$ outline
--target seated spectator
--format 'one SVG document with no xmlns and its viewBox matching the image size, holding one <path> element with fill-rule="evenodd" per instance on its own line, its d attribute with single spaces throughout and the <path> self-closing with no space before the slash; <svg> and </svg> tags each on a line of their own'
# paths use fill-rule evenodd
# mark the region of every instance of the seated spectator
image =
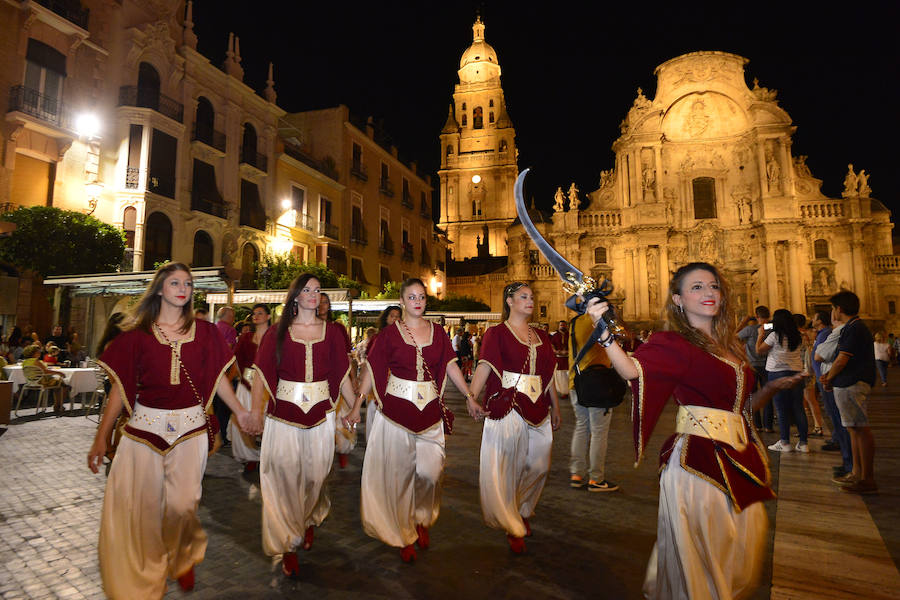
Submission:
<svg viewBox="0 0 900 600">
<path fill-rule="evenodd" d="M 64 376 L 60 373 L 54 372 L 47 368 L 47 366 L 39 357 L 41 350 L 41 344 L 31 344 L 24 349 L 22 367 L 35 366 L 40 368 L 43 373 L 40 383 L 46 387 L 59 388 L 55 391 L 54 406 L 54 413 L 61 414 L 63 405 L 64 391 Z"/>
<path fill-rule="evenodd" d="M 45 347 L 43 358 L 43 362 L 47 364 L 51 364 L 55 365 L 59 363 L 60 348 L 50 341 Z"/>
</svg>

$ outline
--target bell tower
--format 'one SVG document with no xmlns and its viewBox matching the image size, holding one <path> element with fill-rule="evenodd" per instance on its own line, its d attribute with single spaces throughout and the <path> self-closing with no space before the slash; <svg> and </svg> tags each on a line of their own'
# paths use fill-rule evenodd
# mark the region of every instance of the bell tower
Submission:
<svg viewBox="0 0 900 600">
<path fill-rule="evenodd" d="M 447 119 L 440 135 L 441 167 L 439 171 L 441 212 L 439 226 L 447 232 L 452 256 L 456 260 L 483 255 L 508 256 L 506 229 L 516 218 L 513 190 L 518 171 L 514 129 L 506 110 L 504 95 L 500 80 L 501 70 L 495 50 L 485 41 L 485 27 L 479 16 L 473 26 L 473 42 L 461 56 L 458 73 L 459 82 L 455 88 Z"/>
</svg>

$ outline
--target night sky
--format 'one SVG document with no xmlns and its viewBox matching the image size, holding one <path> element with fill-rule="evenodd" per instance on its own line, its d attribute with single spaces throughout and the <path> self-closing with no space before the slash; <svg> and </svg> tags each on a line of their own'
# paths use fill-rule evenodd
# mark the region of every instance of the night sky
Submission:
<svg viewBox="0 0 900 600">
<path fill-rule="evenodd" d="M 528 189 L 543 209 L 551 207 L 554 188 L 575 181 L 583 193 L 597 189 L 600 171 L 613 167 L 612 145 L 639 86 L 651 100 L 655 92 L 654 68 L 668 59 L 693 50 L 721 50 L 748 57 L 747 80 L 778 91 L 779 105 L 789 113 L 796 128 L 792 154 L 809 156 L 807 163 L 815 177 L 824 180 L 823 193 L 839 198 L 848 162 L 869 172 L 873 194 L 896 213 L 900 206 L 896 142 L 900 139 L 900 3 L 842 3 L 842 8 L 827 8 L 825 4 L 727 2 L 705 5 L 671 2 L 661 5 L 637 2 L 556 2 L 525 9 L 522 2 L 286 2 L 246 3 L 239 13 L 224 10 L 222 2 L 195 0 L 193 12 L 199 50 L 218 66 L 224 59 L 229 30 L 240 36 L 246 83 L 258 91 L 264 89 L 268 62 L 274 61 L 278 105 L 290 112 L 347 104 L 353 114 L 381 119 L 405 160 L 417 159 L 420 172 L 431 173 L 436 187 L 439 158 L 438 134 L 446 119 L 461 54 L 473 40 L 471 26 L 479 12 L 486 26 L 485 38 L 497 50 L 509 114 L 516 129 L 520 167 L 536 167 Z"/>
</svg>

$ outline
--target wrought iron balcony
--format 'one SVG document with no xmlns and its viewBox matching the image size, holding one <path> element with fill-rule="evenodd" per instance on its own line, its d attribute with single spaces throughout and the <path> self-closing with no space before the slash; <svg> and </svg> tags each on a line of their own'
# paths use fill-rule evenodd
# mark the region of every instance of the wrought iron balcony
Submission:
<svg viewBox="0 0 900 600">
<path fill-rule="evenodd" d="M 204 199 L 200 197 L 192 197 L 191 206 L 192 210 L 203 212 L 220 218 L 226 218 L 226 206 L 221 202 Z"/>
<path fill-rule="evenodd" d="M 393 255 L 393 243 L 389 240 L 382 240 L 379 245 L 379 252 L 386 255 Z"/>
<path fill-rule="evenodd" d="M 79 0 L 33 0 L 38 4 L 43 6 L 76 25 L 82 29 L 87 30 L 88 26 L 89 10 L 82 8 Z"/>
<path fill-rule="evenodd" d="M 57 97 L 53 97 L 43 94 L 36 90 L 20 85 L 10 87 L 8 112 L 18 111 L 60 128 L 71 129 L 72 125 L 70 112 L 67 108 Z"/>
<path fill-rule="evenodd" d="M 407 194 L 404 194 L 401 199 L 401 204 L 405 207 L 411 209 L 413 208 L 413 201 L 411 195 Z"/>
<path fill-rule="evenodd" d="M 224 133 L 213 129 L 208 126 L 202 125 L 195 123 L 193 129 L 191 141 L 198 141 L 224 153 L 226 150 L 226 137 Z"/>
<path fill-rule="evenodd" d="M 410 246 L 403 249 L 401 257 L 403 261 L 413 262 L 414 260 L 413 250 Z"/>
<path fill-rule="evenodd" d="M 420 207 L 420 216 L 423 218 L 433 219 L 431 211 L 427 205 L 428 204 L 422 204 Z"/>
<path fill-rule="evenodd" d="M 351 227 L 350 243 L 359 245 L 366 246 L 368 241 L 367 238 L 367 233 L 362 226 Z"/>
<path fill-rule="evenodd" d="M 301 213 L 297 215 L 296 225 L 307 231 L 313 231 L 313 221 L 311 215 Z"/>
<path fill-rule="evenodd" d="M 388 197 L 394 197 L 394 191 L 392 182 L 386 178 L 381 178 L 380 184 L 379 191 L 383 194 Z"/>
<path fill-rule="evenodd" d="M 320 221 L 318 223 L 318 235 L 322 237 L 327 237 L 335 240 L 339 240 L 339 226 L 329 223 Z"/>
<path fill-rule="evenodd" d="M 170 177 L 162 176 L 158 174 L 150 173 L 147 185 L 147 191 L 149 191 L 166 197 L 175 199 L 175 177 Z"/>
<path fill-rule="evenodd" d="M 353 163 L 350 170 L 351 175 L 364 182 L 368 180 L 367 168 L 364 164 L 358 163 Z"/>
<path fill-rule="evenodd" d="M 180 123 L 183 123 L 184 108 L 182 104 L 171 98 L 162 94 L 156 88 L 141 88 L 137 86 L 121 86 L 119 94 L 119 106 L 131 106 L 151 109 Z"/>
<path fill-rule="evenodd" d="M 247 164 L 260 170 L 260 171 L 267 172 L 267 156 L 257 152 L 253 152 L 242 149 L 240 163 Z"/>
<path fill-rule="evenodd" d="M 125 189 L 137 189 L 139 186 L 140 168 L 136 167 L 126 167 Z"/>
</svg>

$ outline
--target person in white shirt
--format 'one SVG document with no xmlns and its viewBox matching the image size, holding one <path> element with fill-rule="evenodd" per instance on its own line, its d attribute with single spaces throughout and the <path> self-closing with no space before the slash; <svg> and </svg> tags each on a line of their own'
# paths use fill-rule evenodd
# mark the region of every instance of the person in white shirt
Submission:
<svg viewBox="0 0 900 600">
<path fill-rule="evenodd" d="M 778 309 L 773 314 L 771 331 L 760 326 L 756 347 L 757 355 L 767 355 L 766 369 L 769 381 L 795 375 L 803 370 L 802 348 L 803 349 L 802 337 L 791 312 L 785 309 Z M 769 446 L 769 450 L 787 452 L 794 449 L 804 453 L 809 452 L 808 441 L 808 422 L 803 406 L 803 386 L 799 385 L 788 389 L 781 390 L 775 395 L 774 399 L 781 440 Z M 790 427 L 791 417 L 797 427 L 800 439 L 795 449 L 790 443 Z"/>
</svg>

